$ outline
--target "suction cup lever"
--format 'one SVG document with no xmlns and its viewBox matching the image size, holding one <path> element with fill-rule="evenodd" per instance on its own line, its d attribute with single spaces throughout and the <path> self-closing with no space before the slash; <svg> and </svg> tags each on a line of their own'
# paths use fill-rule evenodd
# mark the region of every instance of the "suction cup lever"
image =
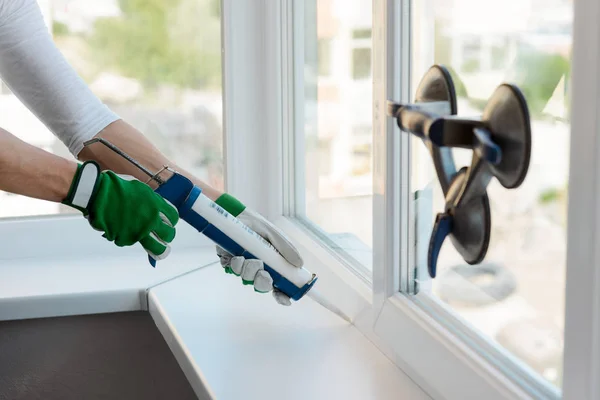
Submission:
<svg viewBox="0 0 600 400">
<path fill-rule="evenodd" d="M 434 278 L 436 277 L 437 261 L 441 248 L 447 236 L 452 232 L 453 224 L 453 217 L 445 212 L 444 214 L 438 214 L 432 232 L 428 252 L 428 270 L 430 277 Z"/>
<path fill-rule="evenodd" d="M 492 141 L 490 132 L 484 129 L 480 128 L 476 128 L 473 130 L 474 136 L 474 148 L 473 148 L 475 155 L 480 158 L 485 160 L 491 164 L 496 165 L 500 163 L 502 156 L 502 150 L 497 144 Z"/>
</svg>

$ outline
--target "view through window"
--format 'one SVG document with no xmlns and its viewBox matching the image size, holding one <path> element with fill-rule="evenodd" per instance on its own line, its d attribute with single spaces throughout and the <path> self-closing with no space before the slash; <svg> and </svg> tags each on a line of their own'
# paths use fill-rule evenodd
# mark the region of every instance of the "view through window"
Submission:
<svg viewBox="0 0 600 400">
<path fill-rule="evenodd" d="M 304 2 L 304 44 L 305 118 L 304 131 L 297 133 L 304 136 L 304 154 L 299 154 L 304 170 L 305 182 L 296 182 L 300 201 L 305 207 L 296 212 L 310 220 L 330 246 L 351 259 L 370 269 L 372 262 L 372 64 L 371 56 L 372 40 L 372 2 L 368 0 L 313 0 Z"/>
<path fill-rule="evenodd" d="M 517 357 L 554 385 L 561 387 L 565 296 L 566 231 L 570 133 L 569 114 L 569 87 L 573 7 L 571 0 L 507 0 L 502 2 L 477 0 L 434 0 L 413 3 L 414 32 L 412 73 L 414 88 L 425 71 L 433 62 L 446 65 L 453 76 L 458 98 L 458 114 L 465 116 L 480 115 L 487 100 L 500 83 L 509 82 L 517 84 L 526 96 L 532 120 L 532 155 L 528 176 L 520 189 L 506 190 L 494 179 L 488 187 L 492 216 L 491 242 L 485 261 L 477 266 L 467 266 L 448 240 L 445 244 L 439 257 L 437 278 L 433 282 L 432 292 L 475 328 Z M 443 210 L 444 202 L 441 190 L 433 175 L 429 155 L 418 156 L 412 177 L 412 190 L 431 188 L 433 192 L 433 215 Z M 456 151 L 454 155 L 458 168 L 470 165 L 470 152 Z M 412 146 L 417 155 L 424 150 L 423 144 L 416 140 Z"/>
<path fill-rule="evenodd" d="M 56 44 L 81 77 L 88 83 L 93 92 L 118 114 L 141 131 L 166 155 L 184 168 L 218 188 L 223 188 L 221 58 L 220 0 L 37 0 Z M 61 156 L 73 158 L 63 144 L 19 102 L 5 85 L 0 84 L 0 126 L 29 143 Z M 59 204 L 22 197 L 0 191 L 0 217 L 6 217 L 71 213 L 73 209 Z"/>
</svg>

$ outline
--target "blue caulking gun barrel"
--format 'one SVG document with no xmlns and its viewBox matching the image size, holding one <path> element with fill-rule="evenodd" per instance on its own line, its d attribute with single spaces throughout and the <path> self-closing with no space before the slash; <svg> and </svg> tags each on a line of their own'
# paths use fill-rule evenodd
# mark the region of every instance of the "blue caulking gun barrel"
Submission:
<svg viewBox="0 0 600 400">
<path fill-rule="evenodd" d="M 273 280 L 273 287 L 284 293 L 296 301 L 303 297 L 313 286 L 317 280 L 317 276 L 304 268 L 299 268 L 292 265 L 267 241 L 221 207 L 202 194 L 201 189 L 193 184 L 188 178 L 166 167 L 156 173 L 150 171 L 121 150 L 103 138 L 96 138 L 84 143 L 84 147 L 99 142 L 111 149 L 141 170 L 160 186 L 154 191 L 173 204 L 178 210 L 180 218 L 227 251 L 235 256 L 242 256 L 248 259 L 258 258 L 264 262 L 264 268 L 271 276 Z M 166 181 L 157 176 L 166 169 L 174 174 Z M 155 266 L 156 260 L 149 258 L 151 265 Z"/>
</svg>

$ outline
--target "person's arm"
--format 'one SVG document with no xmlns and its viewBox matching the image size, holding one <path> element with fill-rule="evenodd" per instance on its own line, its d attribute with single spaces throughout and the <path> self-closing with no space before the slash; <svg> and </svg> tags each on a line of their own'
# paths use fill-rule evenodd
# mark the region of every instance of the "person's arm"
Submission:
<svg viewBox="0 0 600 400">
<path fill-rule="evenodd" d="M 56 202 L 61 202 L 67 197 L 72 181 L 77 169 L 77 163 L 65 159 L 25 143 L 0 127 L 0 190 L 35 198 Z"/>
<path fill-rule="evenodd" d="M 68 147 L 72 154 L 82 160 L 94 160 L 104 168 L 119 173 L 133 176 L 145 182 L 148 178 L 136 168 L 99 143 L 83 150 L 83 143 L 96 136 L 105 138 L 152 170 L 157 171 L 165 165 L 169 166 L 185 175 L 201 188 L 206 195 L 214 201 L 221 193 L 195 177 L 178 168 L 175 163 L 169 160 L 145 138 L 143 134 L 122 120 L 97 98 L 69 64 L 54 43 L 44 23 L 40 8 L 35 0 L 15 0 L 4 3 L 5 7 L 0 7 L 0 76 L 22 102 Z M 169 177 L 166 171 L 161 177 Z"/>
<path fill-rule="evenodd" d="M 139 181 L 123 179 L 112 172 L 101 173 L 98 166 L 93 163 L 78 164 L 25 143 L 0 127 L 0 190 L 39 199 L 63 203 L 75 208 L 84 214 L 93 228 L 104 233 L 104 237 L 118 246 L 129 246 L 139 242 L 154 259 L 163 259 L 169 254 L 170 248 L 169 244 L 175 237 L 175 226 L 179 218 L 176 208 Z"/>
<path fill-rule="evenodd" d="M 168 166 L 189 178 L 193 183 L 202 189 L 203 193 L 213 201 L 220 197 L 223 193 L 178 167 L 175 162 L 168 159 L 138 130 L 123 120 L 116 120 L 94 136 L 104 138 L 138 161 L 152 171 L 159 171 L 164 165 Z M 149 177 L 123 158 L 100 143 L 95 143 L 83 149 L 78 155 L 79 160 L 95 160 L 105 169 L 109 169 L 119 173 L 131 175 L 144 182 L 148 181 Z M 165 170 L 160 176 L 166 180 L 172 175 Z M 156 189 L 156 183 L 152 180 L 149 184 Z"/>
<path fill-rule="evenodd" d="M 95 160 L 105 169 L 134 176 L 146 182 L 147 177 L 124 159 L 99 144 L 84 149 L 83 144 L 96 136 L 103 137 L 150 169 L 157 171 L 165 165 L 177 170 L 202 189 L 204 194 L 272 243 L 288 261 L 299 267 L 303 264 L 300 254 L 278 229 L 258 214 L 248 209 L 234 197 L 220 192 L 188 173 L 180 169 L 157 150 L 141 133 L 118 117 L 96 97 L 68 63 L 55 45 L 44 23 L 42 15 L 36 0 L 14 0 L 0 3 L 0 71 L 0 76 L 22 102 L 68 147 L 72 154 L 82 160 Z M 254 283 L 257 291 L 267 291 L 273 289 L 256 281 L 258 272 L 262 269 L 262 263 L 248 262 L 237 257 L 230 268 L 233 273 L 239 273 L 247 283 Z M 222 264 L 227 268 L 230 260 L 220 253 Z M 284 299 L 283 303 L 288 303 L 290 299 Z M 164 174 L 163 178 L 168 178 L 168 174 Z"/>
<path fill-rule="evenodd" d="M 12 0 L 0 2 L 0 77 L 22 103 L 55 135 L 65 144 L 73 155 L 77 155 L 83 146 L 83 142 L 99 132 L 109 124 L 120 118 L 96 97 L 65 59 L 56 46 L 45 23 L 40 9 L 36 0 Z"/>
</svg>

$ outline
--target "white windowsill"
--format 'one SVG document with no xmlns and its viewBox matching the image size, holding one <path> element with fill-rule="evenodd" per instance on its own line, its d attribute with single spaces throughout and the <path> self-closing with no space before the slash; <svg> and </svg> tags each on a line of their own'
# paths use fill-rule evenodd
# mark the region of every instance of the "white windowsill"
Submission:
<svg viewBox="0 0 600 400">
<path fill-rule="evenodd" d="M 62 258 L 42 258 L 38 257 L 15 260 L 3 260 L 0 269 L 0 320 L 8 320 L 124 311 L 147 310 L 146 290 L 150 287 L 214 262 L 217 257 L 207 247 L 195 249 L 185 249 L 173 252 L 169 258 L 158 263 L 156 268 L 150 267 L 145 251 L 123 251 L 124 255 L 104 257 L 97 256 Z"/>
<path fill-rule="evenodd" d="M 304 298 L 290 307 L 279 306 L 270 295 L 258 295 L 250 286 L 242 288 L 239 278 L 224 274 L 219 265 L 213 265 L 151 289 L 149 295 L 150 312 L 200 398 L 237 399 L 328 399 L 405 399 L 417 400 L 430 398 L 352 325 L 308 298 Z"/>
<path fill-rule="evenodd" d="M 386 399 L 407 398 L 414 400 L 430 398 L 354 326 L 307 298 L 288 307 L 279 306 L 270 295 L 259 295 L 249 286 L 242 286 L 239 278 L 222 273 L 212 246 L 176 251 L 156 269 L 150 267 L 143 252 L 128 253 L 121 257 L 53 259 L 32 258 L 10 261 L 4 260 L 0 270 L 0 320 L 32 318 L 141 310 L 148 309 L 199 398 L 240 399 L 334 399 Z"/>
</svg>

